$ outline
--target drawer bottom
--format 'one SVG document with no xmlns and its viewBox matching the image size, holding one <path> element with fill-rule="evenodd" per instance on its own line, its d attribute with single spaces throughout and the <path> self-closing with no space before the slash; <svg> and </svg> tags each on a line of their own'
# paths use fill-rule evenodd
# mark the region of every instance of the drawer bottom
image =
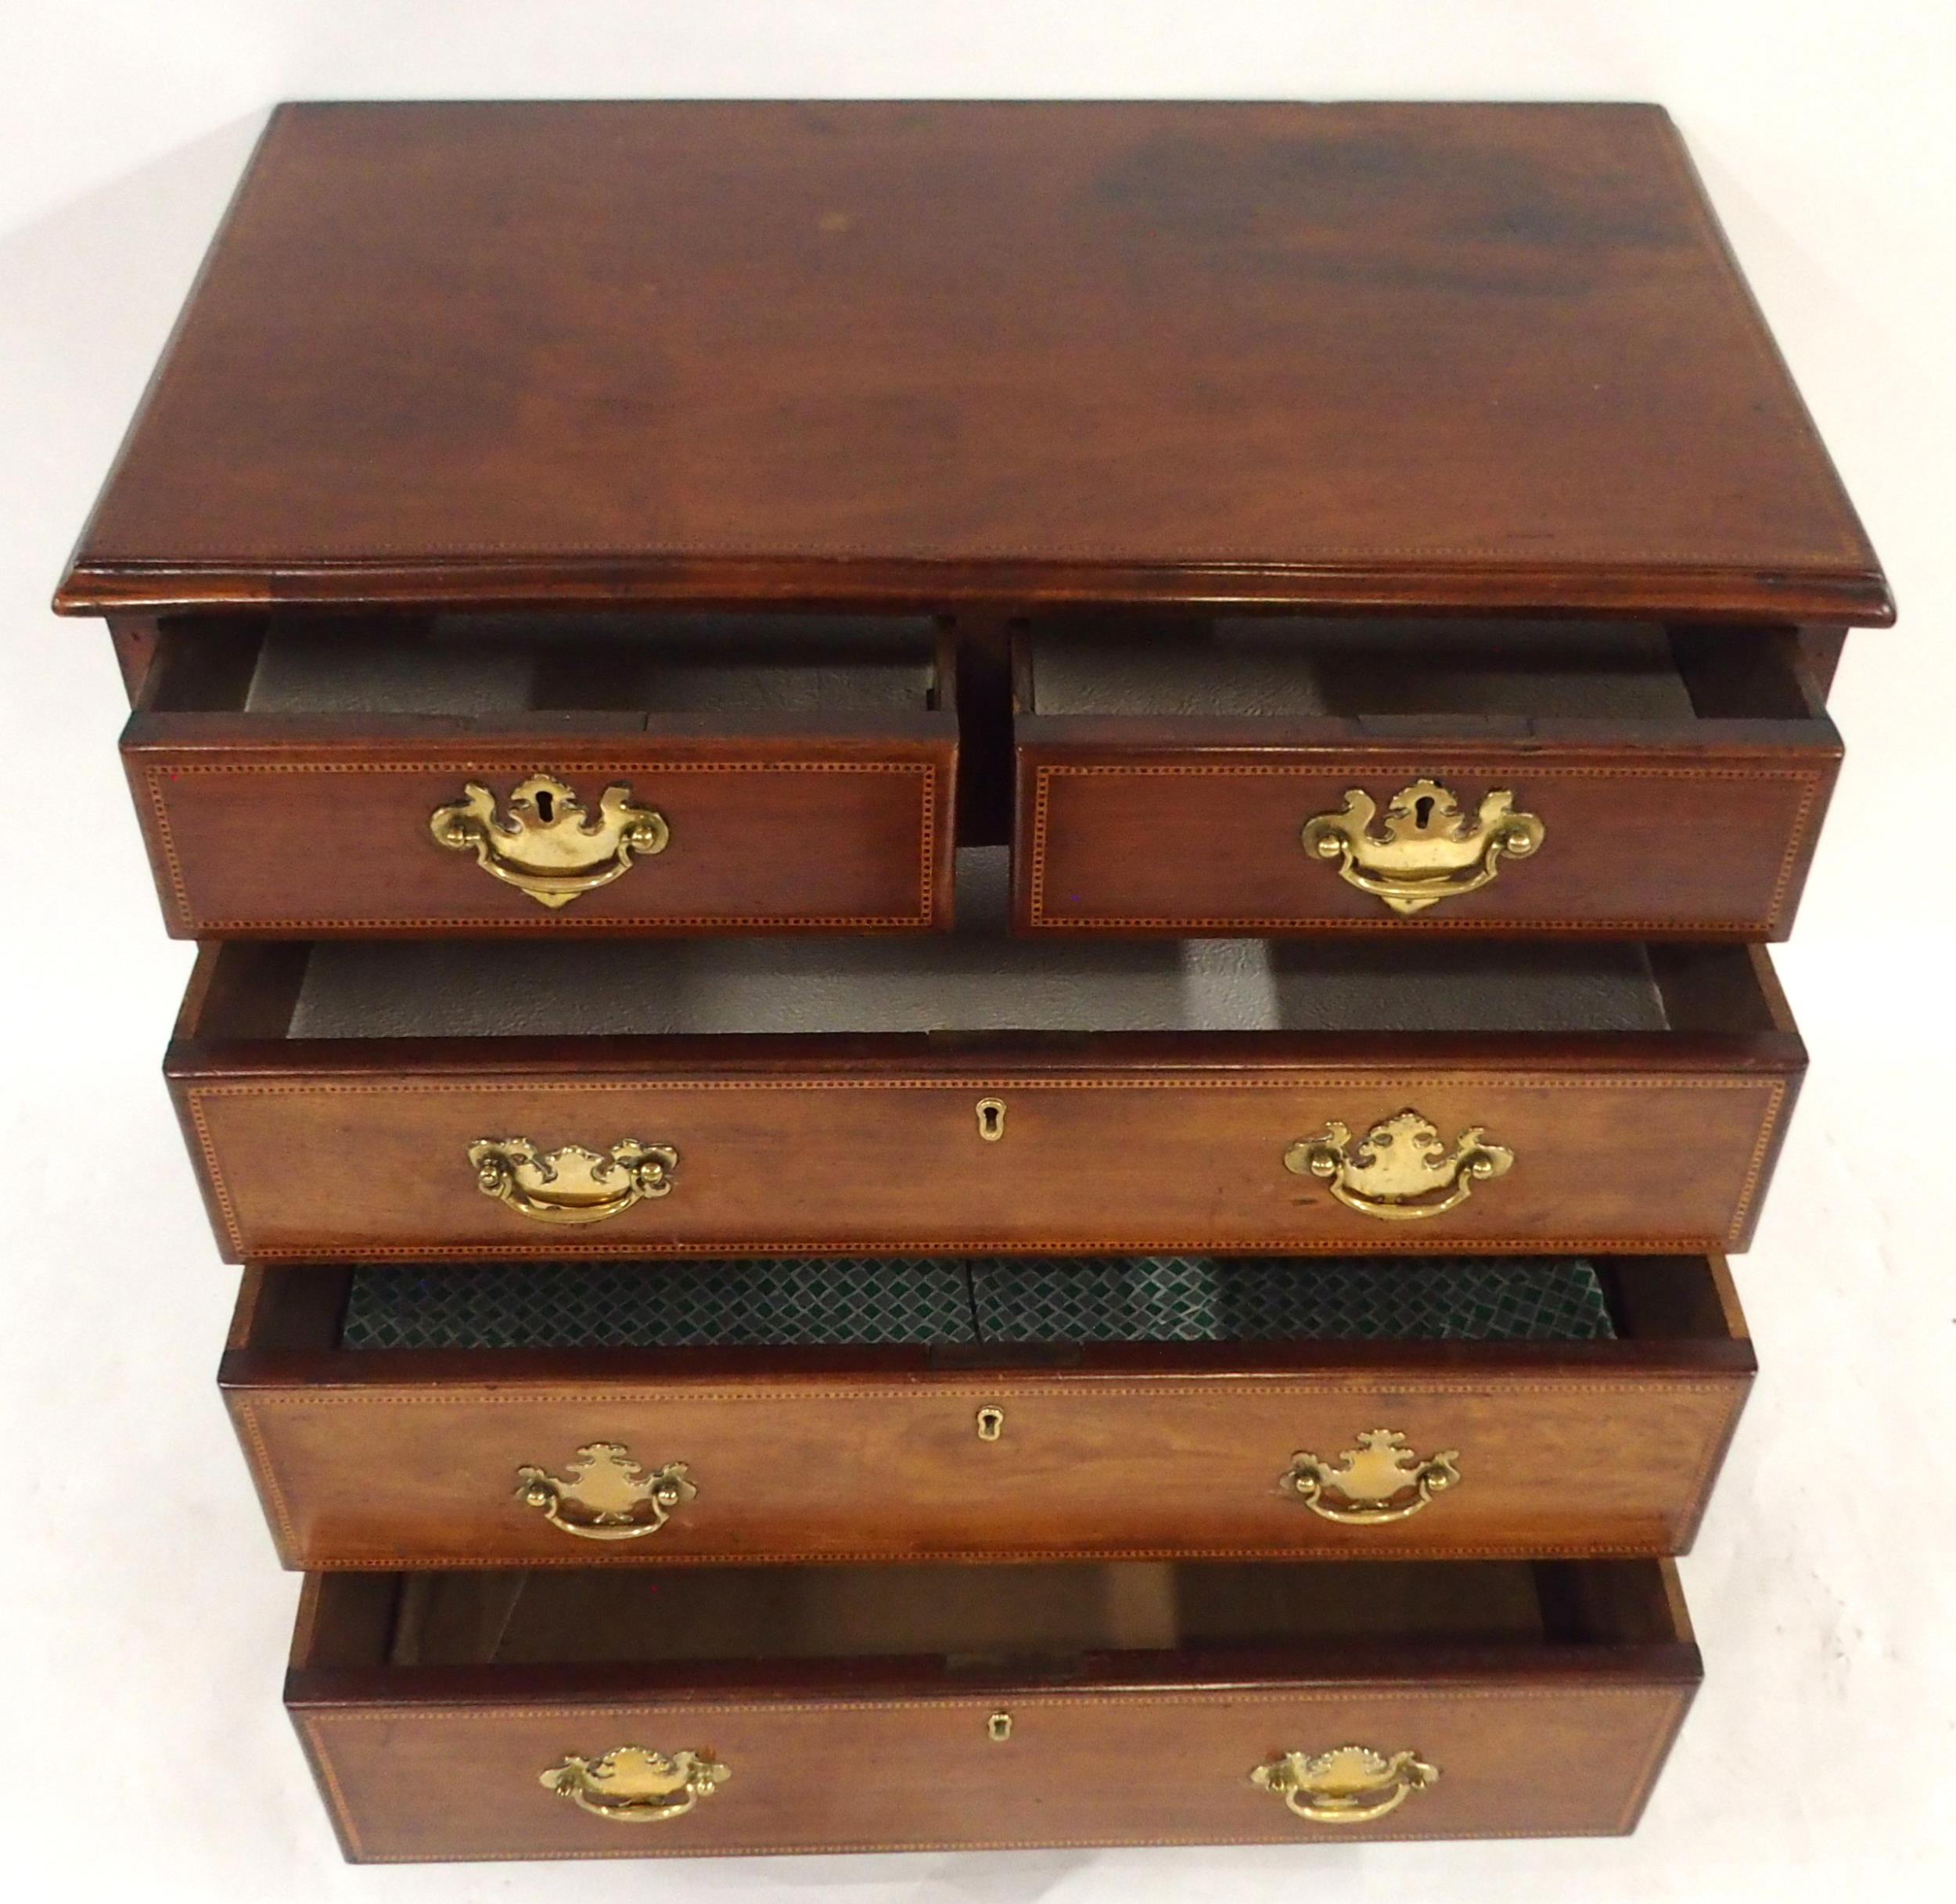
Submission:
<svg viewBox="0 0 1956 1904">
<path fill-rule="evenodd" d="M 1356 1563 L 1350 1565 L 1135 1563 L 311 1575 L 307 1583 L 286 1697 L 351 1859 L 392 1861 L 1613 1834 L 1633 1827 L 1702 1673 L 1680 1593 L 1668 1562 Z"/>
</svg>

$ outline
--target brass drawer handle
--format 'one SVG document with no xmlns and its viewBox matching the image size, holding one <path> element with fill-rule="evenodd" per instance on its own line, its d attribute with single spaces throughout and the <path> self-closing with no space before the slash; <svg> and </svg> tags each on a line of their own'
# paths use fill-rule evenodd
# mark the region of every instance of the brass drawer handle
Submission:
<svg viewBox="0 0 1956 1904">
<path fill-rule="evenodd" d="M 437 807 L 430 818 L 430 830 L 438 845 L 458 851 L 473 851 L 482 868 L 553 910 L 621 876 L 630 868 L 635 853 L 651 857 L 665 850 L 671 828 L 661 814 L 634 803 L 628 785 L 611 784 L 600 795 L 599 817 L 591 818 L 570 787 L 547 774 L 523 780 L 510 794 L 507 820 L 498 814 L 494 794 L 480 783 L 466 783 L 461 800 Z"/>
<path fill-rule="evenodd" d="M 1379 1428 L 1359 1435 L 1357 1448 L 1342 1450 L 1335 1464 L 1308 1451 L 1298 1451 L 1280 1481 L 1280 1487 L 1296 1494 L 1314 1514 L 1342 1525 L 1372 1525 L 1406 1519 L 1425 1509 L 1437 1495 L 1459 1484 L 1458 1450 L 1452 1448 L 1423 1459 L 1413 1451 L 1403 1434 Z"/>
<path fill-rule="evenodd" d="M 660 1198 L 671 1192 L 678 1159 L 674 1148 L 621 1139 L 604 1156 L 573 1144 L 545 1153 L 525 1137 L 478 1140 L 468 1147 L 467 1155 L 480 1190 L 531 1220 L 559 1225 L 589 1224 L 618 1216 L 642 1198 Z"/>
<path fill-rule="evenodd" d="M 1253 1769 L 1249 1776 L 1254 1785 L 1281 1796 L 1294 1814 L 1311 1822 L 1330 1824 L 1360 1824 L 1381 1819 L 1397 1809 L 1411 1793 L 1428 1789 L 1440 1776 L 1439 1769 L 1408 1750 L 1387 1755 L 1362 1745 L 1343 1745 L 1312 1755 L 1292 1751 Z"/>
<path fill-rule="evenodd" d="M 1431 1120 L 1410 1108 L 1375 1125 L 1354 1144 L 1349 1126 L 1337 1119 L 1329 1120 L 1320 1131 L 1293 1144 L 1284 1154 L 1284 1166 L 1293 1173 L 1323 1180 L 1339 1202 L 1362 1215 L 1386 1221 L 1416 1220 L 1444 1214 L 1469 1199 L 1474 1184 L 1505 1176 L 1515 1162 L 1512 1150 L 1486 1141 L 1484 1127 L 1473 1126 L 1463 1132 L 1449 1152 Z"/>
<path fill-rule="evenodd" d="M 697 1496 L 687 1463 L 674 1461 L 649 1474 L 620 1443 L 595 1442 L 577 1450 L 567 1479 L 530 1464 L 517 1468 L 518 1493 L 527 1506 L 541 1511 L 551 1525 L 572 1536 L 601 1542 L 638 1539 L 661 1531 L 674 1509 Z"/>
<path fill-rule="evenodd" d="M 692 1810 L 699 1800 L 710 1796 L 732 1774 L 732 1769 L 708 1752 L 681 1750 L 669 1756 L 641 1746 L 624 1744 L 591 1760 L 572 1754 L 540 1775 L 540 1783 L 595 1816 L 613 1822 L 650 1824 L 672 1820 Z"/>
<path fill-rule="evenodd" d="M 1422 778 L 1392 795 L 1377 833 L 1372 829 L 1379 811 L 1375 799 L 1361 788 L 1346 791 L 1343 808 L 1306 821 L 1300 837 L 1306 853 L 1336 864 L 1339 878 L 1404 916 L 1478 889 L 1496 879 L 1501 860 L 1531 856 L 1541 845 L 1546 829 L 1538 816 L 1514 810 L 1512 790 L 1489 791 L 1471 821 L 1463 813 L 1458 795 L 1438 781 Z"/>
</svg>

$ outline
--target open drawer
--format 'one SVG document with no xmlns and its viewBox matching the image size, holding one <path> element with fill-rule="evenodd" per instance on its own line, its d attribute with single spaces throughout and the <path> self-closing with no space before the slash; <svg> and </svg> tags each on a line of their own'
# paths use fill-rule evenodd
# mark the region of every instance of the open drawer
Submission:
<svg viewBox="0 0 1956 1904">
<path fill-rule="evenodd" d="M 1668 1562 L 1609 1563 L 1121 1564 L 312 1575 L 305 1585 L 286 1697 L 350 1858 L 375 1861 L 1612 1834 L 1632 1827 L 1702 1675 L 1681 1594 Z"/>
<path fill-rule="evenodd" d="M 1178 933 L 1419 929 L 1774 939 L 1785 937 L 1840 760 L 1841 745 L 1792 630 L 1616 623 L 1300 617 L 1156 620 L 1110 616 L 1036 621 L 1016 638 L 1019 919 L 1027 929 Z"/>
<path fill-rule="evenodd" d="M 230 1259 L 918 1252 L 1444 1250 L 1651 1252 L 1742 1247 L 1806 1059 L 1758 947 L 1400 942 L 1037 943 L 972 929 L 925 948 L 895 938 L 517 943 L 221 943 L 203 950 L 166 1065 Z"/>
<path fill-rule="evenodd" d="M 1657 1555 L 1688 1547 L 1752 1378 L 1754 1358 L 1723 1262 L 1702 1256 L 1627 1259 L 919 1259 L 419 1267 L 296 1265 L 249 1270 L 220 1380 L 285 1565 L 305 1569 L 1035 1557 Z"/>
<path fill-rule="evenodd" d="M 312 616 L 286 614 L 167 621 L 121 745 L 171 931 L 178 936 L 902 929 L 947 924 L 957 724 L 946 638 L 932 621 L 785 615 Z"/>
</svg>

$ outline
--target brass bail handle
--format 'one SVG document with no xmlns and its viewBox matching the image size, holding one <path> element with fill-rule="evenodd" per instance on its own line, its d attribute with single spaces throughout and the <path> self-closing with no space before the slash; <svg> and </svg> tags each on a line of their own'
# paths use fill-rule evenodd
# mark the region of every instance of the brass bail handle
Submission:
<svg viewBox="0 0 1956 1904">
<path fill-rule="evenodd" d="M 1334 864 L 1341 879 L 1404 917 L 1493 883 L 1505 860 L 1520 860 L 1536 853 L 1545 836 L 1545 825 L 1537 815 L 1515 810 L 1512 790 L 1490 790 L 1471 819 L 1463 811 L 1458 795 L 1439 781 L 1422 778 L 1400 789 L 1388 799 L 1382 821 L 1378 802 L 1362 788 L 1347 789 L 1340 809 L 1311 817 L 1302 827 L 1300 842 L 1308 854 Z"/>
<path fill-rule="evenodd" d="M 478 1189 L 531 1221 L 576 1227 L 619 1216 L 642 1199 L 658 1199 L 671 1193 L 679 1159 L 673 1147 L 623 1138 L 602 1155 L 574 1144 L 545 1152 L 526 1137 L 479 1139 L 467 1148 Z"/>
<path fill-rule="evenodd" d="M 1484 1126 L 1471 1126 L 1461 1133 L 1450 1149 L 1430 1119 L 1410 1108 L 1375 1125 L 1355 1143 L 1349 1125 L 1332 1119 L 1318 1131 L 1289 1145 L 1282 1159 L 1287 1171 L 1324 1182 L 1336 1200 L 1359 1214 L 1382 1221 L 1424 1220 L 1446 1213 L 1468 1201 L 1475 1186 L 1506 1175 L 1516 1162 L 1513 1151 L 1487 1140 Z"/>
<path fill-rule="evenodd" d="M 732 1769 L 708 1752 L 684 1749 L 668 1755 L 644 1747 L 624 1744 L 592 1759 L 571 1754 L 541 1774 L 539 1783 L 595 1817 L 621 1823 L 667 1823 L 690 1812 L 700 1800 L 711 1796 L 732 1775 Z"/>
<path fill-rule="evenodd" d="M 1368 1527 L 1407 1519 L 1426 1509 L 1439 1495 L 1460 1485 L 1459 1450 L 1449 1448 L 1428 1457 L 1415 1453 L 1403 1433 L 1378 1428 L 1360 1434 L 1357 1447 L 1342 1450 L 1336 1461 L 1327 1460 L 1309 1451 L 1297 1451 L 1278 1483 L 1285 1492 L 1296 1494 L 1316 1515 L 1339 1525 Z"/>
<path fill-rule="evenodd" d="M 1336 1825 L 1357 1825 L 1375 1821 L 1392 1813 L 1413 1794 L 1429 1788 L 1440 1777 L 1439 1769 L 1408 1749 L 1387 1755 L 1368 1747 L 1345 1744 L 1313 1755 L 1291 1751 L 1252 1769 L 1249 1778 L 1257 1787 L 1279 1796 L 1294 1814 L 1312 1823 Z"/>
<path fill-rule="evenodd" d="M 554 911 L 582 895 L 624 876 L 636 855 L 651 857 L 663 851 L 670 839 L 669 824 L 657 810 L 635 803 L 629 785 L 615 782 L 603 789 L 595 817 L 589 814 L 570 786 L 548 774 L 539 774 L 523 781 L 511 792 L 505 818 L 490 789 L 479 782 L 466 782 L 461 799 L 435 808 L 428 824 L 436 843 L 452 850 L 473 853 L 482 869 Z"/>
<path fill-rule="evenodd" d="M 674 1510 L 696 1498 L 698 1491 L 685 1462 L 671 1462 L 649 1473 L 622 1444 L 599 1442 L 578 1449 L 566 1476 L 557 1475 L 538 1465 L 526 1464 L 516 1469 L 517 1493 L 525 1505 L 541 1513 L 550 1525 L 572 1537 L 606 1543 L 641 1539 L 663 1530 Z"/>
</svg>

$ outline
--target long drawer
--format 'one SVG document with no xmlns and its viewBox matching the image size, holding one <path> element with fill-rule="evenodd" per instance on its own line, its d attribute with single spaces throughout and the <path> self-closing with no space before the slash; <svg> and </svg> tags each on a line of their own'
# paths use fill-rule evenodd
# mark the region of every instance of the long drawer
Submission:
<svg viewBox="0 0 1956 1904">
<path fill-rule="evenodd" d="M 949 645 L 931 621 L 776 616 L 329 617 L 291 613 L 166 620 L 121 745 L 170 929 L 178 936 L 577 933 L 919 929 L 948 924 L 958 723 Z"/>
<path fill-rule="evenodd" d="M 1144 1563 L 951 1568 L 815 1568 L 311 1576 L 306 1585 L 286 1696 L 349 1857 L 365 1861 L 1224 1842 L 1310 1843 L 1391 1838 L 1613 1834 L 1632 1827 L 1701 1676 L 1698 1651 L 1668 1563 L 1301 1565 Z"/>
<path fill-rule="evenodd" d="M 1681 1256 L 1609 1260 L 1511 1259 L 822 1260 L 355 1270 L 304 1264 L 249 1271 L 220 1379 L 283 1563 L 300 1568 L 1050 1557 L 1660 1555 L 1688 1547 L 1755 1367 L 1742 1314 L 1720 1260 Z"/>
<path fill-rule="evenodd" d="M 1440 932 L 1786 936 L 1843 752 L 1812 666 L 1793 630 L 1634 623 L 1314 617 L 1145 620 L 1113 615 L 1034 621 L 1017 641 L 1018 918 L 1031 930 L 1127 932 Z"/>
<path fill-rule="evenodd" d="M 962 933 L 928 949 L 894 939 L 210 945 L 202 953 L 167 1065 L 225 1254 L 232 1260 L 871 1252 L 1706 1250 L 1744 1247 L 1806 1058 L 1763 953 L 1752 947 L 1408 943 L 1045 943 Z"/>
</svg>

